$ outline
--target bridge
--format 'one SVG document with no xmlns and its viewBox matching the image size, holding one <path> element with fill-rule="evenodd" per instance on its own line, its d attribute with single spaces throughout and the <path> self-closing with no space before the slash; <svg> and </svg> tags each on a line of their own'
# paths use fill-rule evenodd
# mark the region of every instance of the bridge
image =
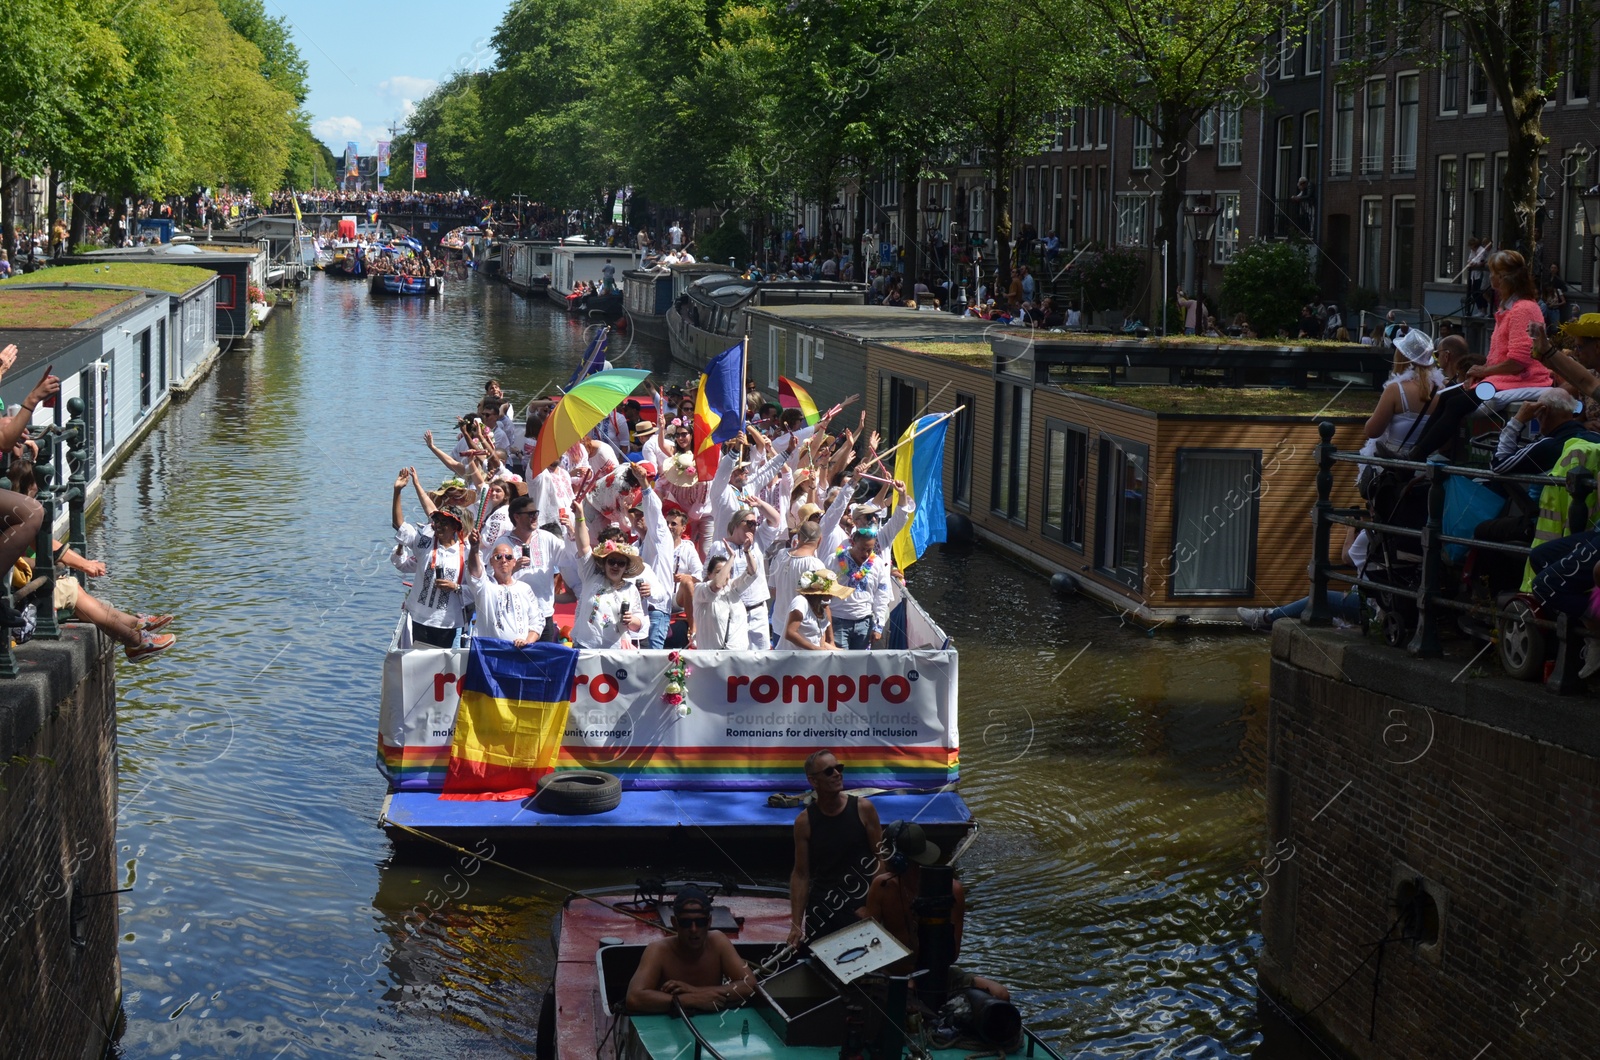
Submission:
<svg viewBox="0 0 1600 1060">
<path fill-rule="evenodd" d="M 377 219 L 408 231 L 413 236 L 426 244 L 434 244 L 446 234 L 459 227 L 478 224 L 483 216 L 478 212 L 430 212 L 424 209 L 379 211 Z M 240 220 L 230 229 L 250 238 L 262 238 L 287 228 L 291 231 L 295 219 L 292 213 L 257 214 Z M 354 215 L 358 217 L 360 223 L 366 223 L 368 215 L 362 211 L 315 212 L 303 210 L 302 223 L 308 232 L 316 232 L 326 220 L 329 227 L 336 227 L 340 219 Z"/>
</svg>

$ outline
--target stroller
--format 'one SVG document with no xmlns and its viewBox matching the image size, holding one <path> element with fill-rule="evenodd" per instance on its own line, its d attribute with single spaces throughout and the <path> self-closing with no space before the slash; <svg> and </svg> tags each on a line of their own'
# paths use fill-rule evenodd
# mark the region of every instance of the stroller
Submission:
<svg viewBox="0 0 1600 1060">
<path fill-rule="evenodd" d="M 1368 556 L 1363 577 L 1393 588 L 1389 590 L 1369 590 L 1376 604 L 1385 641 L 1392 647 L 1403 647 L 1410 641 L 1418 620 L 1417 603 L 1414 594 L 1421 587 L 1423 558 L 1420 541 L 1408 535 L 1368 529 Z M 1367 499 L 1368 512 L 1373 521 L 1395 527 L 1421 529 L 1426 523 L 1428 511 L 1428 482 L 1423 476 L 1409 470 L 1378 469 L 1363 492 Z"/>
</svg>

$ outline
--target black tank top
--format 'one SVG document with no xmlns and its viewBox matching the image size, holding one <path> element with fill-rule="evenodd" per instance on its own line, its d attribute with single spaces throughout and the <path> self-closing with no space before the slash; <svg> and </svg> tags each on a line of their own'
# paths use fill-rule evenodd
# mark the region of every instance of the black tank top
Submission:
<svg viewBox="0 0 1600 1060">
<path fill-rule="evenodd" d="M 836 816 L 825 815 L 814 802 L 807 807 L 810 830 L 806 935 L 810 939 L 837 930 L 855 921 L 854 911 L 865 902 L 876 858 L 866 827 L 861 821 L 857 796 L 847 796 L 846 808 Z"/>
</svg>

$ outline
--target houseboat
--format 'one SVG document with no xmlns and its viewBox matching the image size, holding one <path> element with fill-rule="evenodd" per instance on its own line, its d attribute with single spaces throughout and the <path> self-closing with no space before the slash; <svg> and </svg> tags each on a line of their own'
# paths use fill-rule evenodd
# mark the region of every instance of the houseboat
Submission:
<svg viewBox="0 0 1600 1060">
<path fill-rule="evenodd" d="M 606 311 L 620 315 L 621 307 L 620 287 L 616 289 L 613 306 L 611 292 L 603 292 L 596 298 L 590 294 L 602 285 L 607 277 L 605 270 L 609 265 L 613 284 L 620 283 L 621 272 L 631 264 L 634 256 L 625 248 L 592 245 L 568 240 L 555 245 L 552 252 L 552 275 L 546 289 L 549 299 L 570 312 Z"/>
<path fill-rule="evenodd" d="M 199 267 L 217 274 L 214 303 L 216 336 L 225 342 L 249 337 L 258 321 L 264 321 L 270 311 L 263 301 L 270 261 L 266 242 L 239 245 L 179 241 L 179 236 L 172 243 L 143 247 L 105 249 L 67 257 L 69 262 L 94 266 L 141 263 Z"/>
<path fill-rule="evenodd" d="M 693 857 L 709 871 L 740 871 L 728 851 L 738 851 L 741 861 L 790 858 L 797 801 L 779 796 L 806 793 L 803 759 L 819 747 L 835 747 L 851 761 L 851 785 L 868 788 L 882 820 L 916 819 L 935 842 L 953 848 L 973 826 L 972 814 L 955 789 L 959 776 L 957 653 L 948 636 L 898 584 L 888 650 L 832 653 L 820 664 L 803 652 L 682 652 L 688 668 L 679 705 L 667 700 L 673 651 L 582 649 L 554 777 L 575 769 L 609 776 L 618 794 L 601 813 L 561 813 L 538 797 L 505 801 L 451 798 L 444 791 L 468 650 L 415 647 L 402 623 L 389 647 L 383 669 L 377 761 L 389 784 L 380 819 L 396 844 L 416 842 L 415 832 L 457 843 L 488 842 L 553 852 L 575 850 L 602 861 L 636 857 L 647 848 Z"/>
<path fill-rule="evenodd" d="M 554 252 L 559 243 L 554 240 L 528 240 L 514 239 L 501 243 L 501 276 L 512 289 L 524 294 L 544 293 L 550 284 L 554 268 Z"/>
<path fill-rule="evenodd" d="M 802 305 L 863 306 L 869 290 L 865 284 L 819 281 L 752 281 L 719 271 L 694 279 L 677 298 L 667 314 L 667 330 L 673 358 L 697 370 L 745 335 L 750 327 L 746 312 L 758 308 Z"/>
<path fill-rule="evenodd" d="M 667 313 L 685 294 L 694 282 L 710 276 L 719 276 L 729 283 L 738 278 L 725 267 L 712 263 L 659 265 L 653 268 L 629 270 L 623 274 L 624 308 L 632 329 L 637 333 L 664 341 L 668 340 Z"/>
<path fill-rule="evenodd" d="M 1279 346 L 1267 342 L 1167 340 L 1024 331 L 938 313 L 874 306 L 797 306 L 750 310 L 749 376 L 772 395 L 782 374 L 803 384 L 822 407 L 863 392 L 870 427 L 895 440 L 918 415 L 962 409 L 947 434 L 945 494 L 953 535 L 965 531 L 1052 575 L 1054 585 L 1087 594 L 1146 624 L 1236 621 L 1238 607 L 1276 606 L 1305 596 L 1309 508 L 1315 498 L 1317 424 L 1331 419 L 1339 448 L 1359 448 L 1363 427 L 1390 368 L 1390 355 L 1367 346 Z M 1340 480 L 1341 496 L 1353 494 L 1353 485 Z"/>
<path fill-rule="evenodd" d="M 0 399 L 15 409 L 47 368 L 62 381 L 61 395 L 54 407 L 37 407 L 32 421 L 41 426 L 65 423 L 70 399 L 83 400 L 88 436 L 86 459 L 87 503 L 97 504 L 104 476 L 121 463 L 164 412 L 173 394 L 185 392 L 202 379 L 220 354 L 214 305 L 220 277 L 207 268 L 137 264 L 59 266 L 45 272 L 0 283 L 0 348 L 15 343 L 20 354 L 0 386 Z M 65 475 L 64 453 L 57 452 L 53 464 Z M 50 276 L 53 282 L 39 282 L 39 276 Z"/>
</svg>

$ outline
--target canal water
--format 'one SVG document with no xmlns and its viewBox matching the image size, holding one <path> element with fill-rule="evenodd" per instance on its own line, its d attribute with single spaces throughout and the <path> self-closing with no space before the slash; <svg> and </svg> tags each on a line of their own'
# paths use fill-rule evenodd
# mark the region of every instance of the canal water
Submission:
<svg viewBox="0 0 1600 1060">
<path fill-rule="evenodd" d="M 176 612 L 177 648 L 139 667 L 120 662 L 119 884 L 126 1022 L 121 1057 L 531 1057 L 538 1003 L 552 969 L 549 929 L 559 896 L 489 866 L 465 878 L 446 864 L 397 863 L 375 821 L 385 785 L 374 767 L 379 668 L 403 589 L 389 563 L 388 499 L 397 469 L 413 463 L 428 481 L 444 473 L 421 444 L 425 426 L 448 440 L 454 416 L 473 407 L 490 375 L 524 398 L 565 378 L 586 338 L 580 326 L 547 305 L 480 282 L 457 283 L 441 301 L 371 301 L 362 285 L 319 276 L 253 345 L 231 352 L 196 393 L 172 410 L 108 485 L 90 544 L 111 569 L 101 588 L 124 607 Z M 983 828 L 962 864 L 971 900 L 963 961 L 1009 983 L 1027 1015 L 1070 1057 L 1309 1056 L 1295 1031 L 1264 1028 L 1252 972 L 1259 948 L 1256 898 L 1271 879 L 1261 860 L 1267 651 L 1261 638 L 1164 630 L 1152 638 L 1087 602 L 1051 597 L 1041 576 L 980 549 L 934 550 L 912 571 L 911 584 L 962 649 L 963 790 Z M 632 881 L 634 872 L 545 863 L 536 870 L 573 886 Z M 613 354 L 619 366 L 661 367 L 663 351 L 638 345 Z"/>
</svg>

